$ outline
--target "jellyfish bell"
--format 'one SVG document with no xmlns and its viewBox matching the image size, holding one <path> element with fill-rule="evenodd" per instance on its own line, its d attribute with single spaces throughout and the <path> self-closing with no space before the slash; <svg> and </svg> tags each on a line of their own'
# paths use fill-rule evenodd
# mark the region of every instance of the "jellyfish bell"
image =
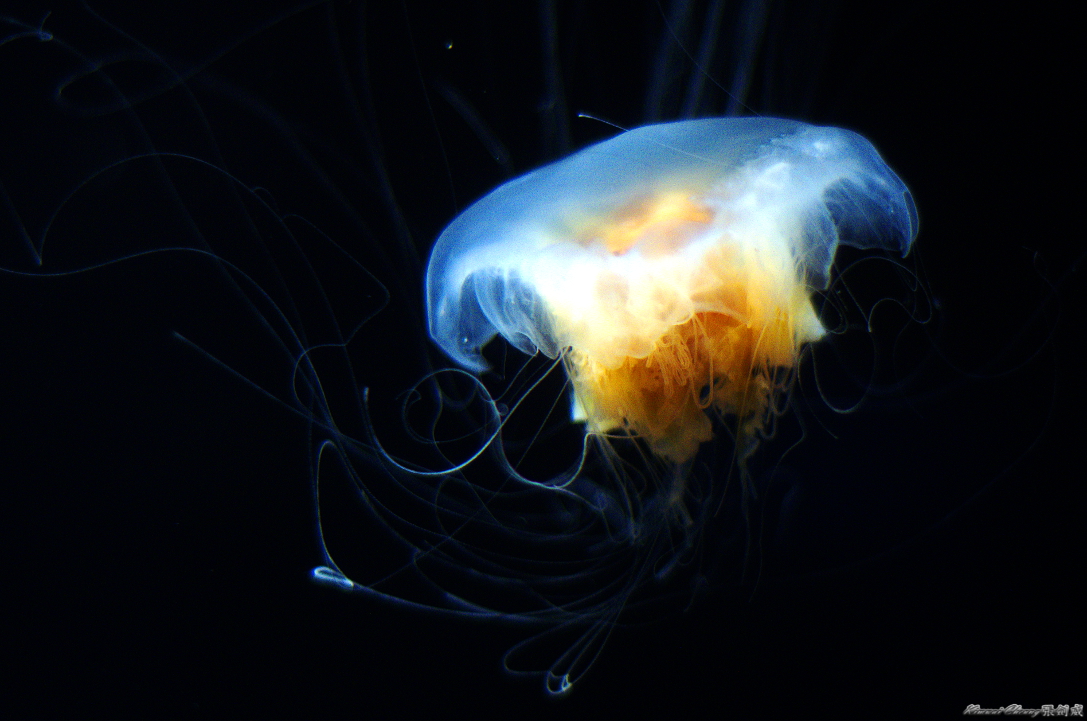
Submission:
<svg viewBox="0 0 1087 721">
<path fill-rule="evenodd" d="M 909 191 L 864 138 L 850 131 L 772 118 L 730 118 L 686 121 L 636 128 L 501 186 L 465 210 L 440 236 L 431 253 L 426 282 L 429 331 L 441 348 L 463 367 L 477 373 L 488 368 L 479 350 L 499 334 L 520 351 L 561 358 L 571 383 L 571 417 L 596 437 L 618 432 L 643 440 L 654 456 L 680 467 L 714 436 L 710 414 L 731 420 L 736 459 L 742 462 L 753 450 L 773 408 L 781 377 L 795 370 L 804 345 L 819 340 L 826 332 L 812 305 L 811 293 L 826 287 L 838 244 L 908 253 L 917 233 L 917 212 Z M 681 486 L 670 489 L 674 503 L 683 497 Z"/>
</svg>

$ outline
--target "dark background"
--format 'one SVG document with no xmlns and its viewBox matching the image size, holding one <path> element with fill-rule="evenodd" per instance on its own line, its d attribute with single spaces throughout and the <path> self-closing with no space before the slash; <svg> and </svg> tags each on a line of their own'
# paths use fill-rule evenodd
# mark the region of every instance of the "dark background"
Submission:
<svg viewBox="0 0 1087 721">
<path fill-rule="evenodd" d="M 1083 231 L 1079 221 L 1082 64 L 1071 18 L 1033 6 L 927 3 L 726 4 L 633 3 L 621 14 L 603 4 L 487 3 L 265 3 L 257 13 L 213 3 L 103 3 L 8 8 L 1 47 L 0 218 L 0 326 L 5 628 L 5 706 L 14 718 L 59 709 L 168 715 L 384 716 L 427 713 L 592 714 L 937 718 L 960 716 L 967 704 L 1083 704 L 1082 377 Z M 836 403 L 869 395 L 853 415 L 827 412 L 810 367 L 796 398 L 808 437 L 788 453 L 789 438 L 763 453 L 782 460 L 759 513 L 773 528 L 763 578 L 753 587 L 727 574 L 691 609 L 614 633 L 595 667 L 567 700 L 548 700 L 537 679 L 506 678 L 499 659 L 524 633 L 335 591 L 309 581 L 310 568 L 323 562 L 313 507 L 312 450 L 322 433 L 289 407 L 292 346 L 274 340 L 297 330 L 313 345 L 369 319 L 352 344 L 351 369 L 372 392 L 374 422 L 380 433 L 396 434 L 398 396 L 441 359 L 424 338 L 420 274 L 430 243 L 461 207 L 507 178 L 616 132 L 581 112 L 624 126 L 736 111 L 849 127 L 869 137 L 915 192 L 922 232 L 907 266 L 922 279 L 914 290 L 849 281 L 861 298 L 912 297 L 924 324 L 885 303 L 860 343 L 835 338 L 816 359 Z M 362 570 L 382 547 L 350 529 L 369 520 L 339 483 L 329 482 L 326 525 L 336 525 L 337 555 Z M 345 434 L 362 434 L 349 376 L 331 373 L 323 379 Z M 836 371 L 854 344 L 871 361 Z M 226 271 L 217 258 L 234 263 L 269 295 Z M 704 34 L 716 38 L 715 53 L 700 56 Z M 328 249 L 327 237 L 365 269 Z"/>
</svg>

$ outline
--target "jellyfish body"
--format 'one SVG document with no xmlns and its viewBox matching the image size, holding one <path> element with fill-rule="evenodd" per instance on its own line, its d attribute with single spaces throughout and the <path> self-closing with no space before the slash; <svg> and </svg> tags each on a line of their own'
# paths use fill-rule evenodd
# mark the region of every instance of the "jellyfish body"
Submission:
<svg viewBox="0 0 1087 721">
<path fill-rule="evenodd" d="M 451 358 L 472 372 L 487 369 L 480 349 L 498 334 L 521 351 L 563 358 L 571 382 L 573 417 L 595 435 L 618 431 L 644 440 L 657 458 L 685 464 L 713 434 L 708 409 L 735 420 L 737 456 L 748 454 L 767 418 L 780 371 L 794 369 L 803 345 L 819 339 L 825 331 L 811 304 L 811 292 L 826 287 L 838 243 L 907 254 L 917 233 L 917 213 L 909 191 L 867 140 L 850 131 L 772 118 L 728 118 L 678 122 L 637 128 L 504 184 L 468 208 L 443 231 L 432 252 L 426 280 L 430 335 Z"/>
</svg>

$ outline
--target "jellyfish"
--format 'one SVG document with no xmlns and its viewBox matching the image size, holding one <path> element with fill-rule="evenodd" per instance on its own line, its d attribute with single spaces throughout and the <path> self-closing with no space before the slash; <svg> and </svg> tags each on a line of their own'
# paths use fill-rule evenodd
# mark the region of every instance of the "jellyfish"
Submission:
<svg viewBox="0 0 1087 721">
<path fill-rule="evenodd" d="M 80 18 L 105 47 L 64 32 L 69 15 L 8 19 L 2 58 L 52 73 L 15 105 L 28 113 L 19 135 L 38 158 L 25 164 L 30 178 L 5 179 L 25 242 L 4 245 L 6 278 L 39 278 L 32 292 L 120 275 L 119 286 L 173 320 L 149 333 L 162 353 L 236 386 L 230 406 L 244 408 L 264 401 L 304 425 L 310 446 L 297 454 L 296 486 L 313 495 L 312 554 L 307 570 L 322 595 L 331 587 L 397 607 L 512 626 L 525 633 L 501 655 L 506 672 L 543 677 L 548 693 L 564 694 L 578 684 L 622 622 L 659 602 L 683 607 L 738 547 L 747 554 L 750 513 L 730 504 L 730 478 L 742 480 L 741 505 L 756 492 L 750 462 L 804 349 L 825 333 L 811 294 L 827 287 L 838 242 L 903 255 L 914 237 L 917 222 L 909 194 L 868 143 L 852 132 L 763 117 L 706 119 L 641 127 L 593 145 L 611 127 L 549 103 L 546 157 L 559 161 L 510 181 L 464 210 L 459 204 L 492 175 L 517 176 L 510 152 L 535 134 L 486 131 L 453 80 L 434 81 L 447 113 L 435 133 L 421 102 L 389 123 L 382 102 L 339 145 L 366 139 L 364 156 L 343 165 L 330 147 L 283 130 L 306 124 L 255 100 L 231 73 L 232 42 L 280 75 L 284 22 L 255 33 L 250 44 L 227 32 L 222 60 L 172 61 L 156 25 L 138 32 L 120 19 L 88 10 Z M 741 111 L 752 47 L 725 91 L 705 72 L 693 72 L 678 105 L 665 77 L 690 32 L 672 15 L 643 101 L 645 120 Z M 382 127 L 411 128 L 395 147 L 446 152 L 451 175 L 482 146 L 499 170 L 435 190 L 422 171 L 397 187 L 388 176 L 412 167 L 377 152 Z M 427 39 L 426 52 L 458 58 L 461 45 Z M 164 409 L 147 413 L 165 427 L 188 415 Z M 467 125 L 471 144 L 434 141 Z M 253 143 L 275 167 L 258 170 L 247 151 Z M 503 352 L 496 334 L 512 349 L 501 365 L 490 363 Z M 217 488 L 245 488 L 246 474 Z M 756 21 L 763 6 L 753 3 L 743 11 Z M 738 39 L 753 31 L 739 22 Z"/>
<path fill-rule="evenodd" d="M 525 22 L 488 24 L 487 5 L 285 3 L 284 14 L 230 16 L 228 3 L 142 15 L 102 2 L 4 19 L 0 56 L 8 131 L 0 141 L 5 355 L 15 368 L 4 386 L 18 426 L 4 436 L 40 474 L 10 476 L 14 533 L 28 562 L 11 576 L 50 622 L 32 628 L 26 655 L 57 679 L 51 647 L 94 675 L 97 693 L 193 703 L 278 704 L 284 693 L 306 712 L 387 692 L 395 703 L 453 687 L 474 701 L 520 691 L 503 675 L 531 677 L 530 697 L 597 688 L 615 702 L 656 671 L 738 680 L 779 678 L 758 646 L 762 637 L 801 639 L 828 616 L 859 638 L 857 607 L 887 608 L 879 594 L 849 585 L 857 557 L 878 569 L 880 552 L 956 506 L 975 485 L 930 452 L 954 438 L 956 460 L 999 467 L 1007 454 L 990 451 L 996 437 L 1013 453 L 1032 437 L 997 436 L 1009 414 L 983 411 L 1001 393 L 976 394 L 935 415 L 931 382 L 895 365 L 903 348 L 931 363 L 924 313 L 907 314 L 909 336 L 881 322 L 900 296 L 926 300 L 925 282 L 914 282 L 932 255 L 960 249 L 970 263 L 941 256 L 939 288 L 959 287 L 987 274 L 969 272 L 992 256 L 996 214 L 959 213 L 957 232 L 910 248 L 917 227 L 911 199 L 865 135 L 914 186 L 925 213 L 932 191 L 920 169 L 940 168 L 981 205 L 1003 195 L 975 176 L 978 163 L 947 164 L 953 147 L 924 147 L 924 129 L 943 111 L 909 92 L 955 75 L 936 72 L 922 83 L 901 60 L 954 45 L 859 47 L 827 37 L 901 38 L 901 29 L 872 18 L 873 28 L 828 34 L 829 14 L 768 3 L 643 3 L 622 20 L 593 6 L 530 4 Z M 776 550 L 782 534 L 812 551 L 804 572 L 837 574 L 823 606 L 805 597 Z M 890 380 L 873 382 L 864 368 L 871 343 Z M 753 627 L 753 642 L 719 642 L 722 629 Z M 852 539 L 848 554 L 826 543 L 828 535 Z M 685 692 L 701 690 L 701 680 L 660 685 Z M 838 312 L 871 287 L 852 318 Z"/>
<path fill-rule="evenodd" d="M 775 405 L 773 397 L 796 367 L 803 348 L 826 333 L 811 303 L 811 291 L 826 288 L 837 244 L 907 254 L 917 234 L 917 212 L 908 190 L 865 139 L 849 131 L 772 118 L 698 119 L 637 128 L 503 185 L 469 207 L 442 234 L 434 246 L 427 272 L 427 303 L 430 335 L 453 360 L 475 373 L 487 370 L 480 349 L 499 334 L 520 351 L 561 358 L 570 382 L 571 418 L 596 437 L 619 433 L 643 440 L 651 453 L 679 469 L 692 461 L 700 445 L 714 438 L 711 416 L 731 419 L 737 460 L 742 463 L 753 451 Z M 682 504 L 682 474 L 676 472 L 671 502 Z"/>
</svg>

